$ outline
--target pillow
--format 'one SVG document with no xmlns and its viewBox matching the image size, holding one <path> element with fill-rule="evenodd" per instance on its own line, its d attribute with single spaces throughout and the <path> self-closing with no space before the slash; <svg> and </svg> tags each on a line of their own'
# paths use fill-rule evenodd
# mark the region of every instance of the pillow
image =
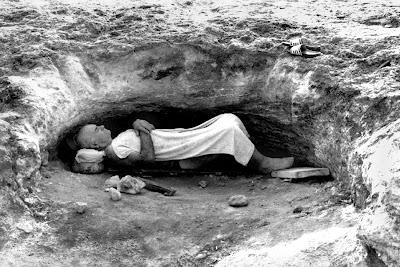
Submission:
<svg viewBox="0 0 400 267">
<path fill-rule="evenodd" d="M 85 149 L 87 148 L 78 150 L 77 155 L 76 153 L 75 160 L 79 163 L 98 163 L 102 162 L 105 156 L 105 151 L 100 151 L 93 149 Z"/>
<path fill-rule="evenodd" d="M 89 174 L 99 173 L 103 171 L 104 170 L 104 166 L 103 162 L 105 154 L 105 152 L 104 151 L 100 151 L 93 149 L 80 149 L 77 153 L 73 164 L 72 169 L 75 172 Z"/>
</svg>

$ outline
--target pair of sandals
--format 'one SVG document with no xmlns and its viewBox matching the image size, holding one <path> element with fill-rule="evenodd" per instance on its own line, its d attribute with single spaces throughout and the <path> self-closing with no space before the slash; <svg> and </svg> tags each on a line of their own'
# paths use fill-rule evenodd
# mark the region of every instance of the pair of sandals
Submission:
<svg viewBox="0 0 400 267">
<path fill-rule="evenodd" d="M 311 58 L 322 55 L 320 46 L 315 46 L 305 45 L 303 39 L 301 38 L 296 38 L 294 39 L 293 39 L 288 42 L 283 42 L 282 44 L 288 47 L 290 47 L 289 48 L 288 52 L 292 55 L 305 57 L 307 58 Z"/>
</svg>

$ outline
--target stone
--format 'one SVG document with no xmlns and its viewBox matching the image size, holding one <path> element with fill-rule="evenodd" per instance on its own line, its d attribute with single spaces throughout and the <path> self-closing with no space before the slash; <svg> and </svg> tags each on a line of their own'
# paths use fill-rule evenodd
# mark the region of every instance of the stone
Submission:
<svg viewBox="0 0 400 267">
<path fill-rule="evenodd" d="M 293 211 L 293 213 L 301 213 L 303 211 L 303 207 L 300 206 L 296 207 Z"/>
<path fill-rule="evenodd" d="M 110 198 L 114 201 L 120 201 L 122 197 L 121 198 L 121 194 L 118 190 L 114 188 L 110 188 L 109 191 Z"/>
<path fill-rule="evenodd" d="M 145 186 L 146 185 L 141 179 L 137 177 L 133 177 L 129 175 L 127 175 L 120 179 L 120 192 L 124 193 L 133 194 L 137 194 L 141 193 L 141 191 Z"/>
<path fill-rule="evenodd" d="M 400 119 L 397 120 L 381 128 L 363 140 L 360 140 L 355 146 L 356 148 L 350 158 L 351 174 L 354 185 L 354 189 L 352 197 L 354 205 L 358 208 L 363 210 L 362 220 L 359 224 L 360 229 L 359 234 L 362 239 L 369 246 L 374 249 L 387 266 L 399 266 L 400 260 L 398 252 L 398 247 L 400 247 L 400 235 L 398 229 L 398 221 L 400 217 L 400 185 L 399 181 L 400 173 L 400 139 Z"/>
<path fill-rule="evenodd" d="M 118 175 L 114 175 L 116 176 L 113 176 L 105 180 L 104 185 L 104 187 L 105 191 L 109 191 L 110 188 L 118 188 L 120 185 L 120 179 Z"/>
<path fill-rule="evenodd" d="M 298 238 L 293 240 L 288 240 L 269 246 L 268 243 L 260 246 L 246 247 L 242 247 L 221 260 L 214 266 L 218 267 L 245 266 L 272 266 L 276 267 L 297 266 L 369 266 L 366 248 L 361 243 L 357 237 L 357 231 L 356 227 L 328 227 L 330 228 L 305 233 Z M 258 239 L 253 236 L 253 242 Z"/>
<path fill-rule="evenodd" d="M 76 202 L 74 206 L 74 209 L 76 213 L 81 214 L 85 213 L 87 209 L 88 206 L 87 203 L 83 202 Z"/>
<path fill-rule="evenodd" d="M 24 198 L 24 202 L 28 205 L 30 206 L 34 206 L 38 204 L 39 202 L 40 204 L 40 199 L 39 199 L 36 197 L 26 197 L 28 198 Z"/>
<path fill-rule="evenodd" d="M 41 165 L 43 166 L 47 166 L 49 162 L 48 160 L 49 156 L 49 155 L 48 151 L 43 151 L 40 153 L 41 161 Z"/>
<path fill-rule="evenodd" d="M 198 185 L 202 188 L 206 188 L 208 185 L 208 181 L 202 180 L 200 181 L 199 181 Z"/>
<path fill-rule="evenodd" d="M 31 221 L 23 221 L 19 223 L 15 226 L 19 229 L 26 233 L 31 233 L 34 229 L 34 227 Z"/>
<path fill-rule="evenodd" d="M 249 202 L 246 196 L 242 195 L 233 195 L 235 196 L 231 196 L 228 201 L 228 204 L 233 207 L 243 207 L 248 205 L 249 203 Z"/>
<path fill-rule="evenodd" d="M 196 255 L 195 258 L 197 260 L 201 260 L 207 257 L 207 254 L 203 253 L 200 253 Z"/>
<path fill-rule="evenodd" d="M 296 167 L 298 168 L 294 168 L 284 169 L 280 170 L 271 172 L 271 176 L 277 178 L 297 179 L 310 177 L 317 176 L 328 176 L 330 172 L 329 173 L 329 169 L 325 168 L 320 168 L 300 167 Z"/>
</svg>

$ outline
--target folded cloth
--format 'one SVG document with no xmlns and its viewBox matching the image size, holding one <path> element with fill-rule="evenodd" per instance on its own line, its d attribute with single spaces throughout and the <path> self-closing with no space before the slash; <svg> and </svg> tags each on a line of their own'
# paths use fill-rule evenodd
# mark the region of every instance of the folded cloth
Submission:
<svg viewBox="0 0 400 267">
<path fill-rule="evenodd" d="M 105 156 L 105 152 L 104 151 L 100 151 L 93 149 L 79 149 L 75 157 L 75 161 L 78 163 L 101 163 L 103 160 Z"/>
</svg>

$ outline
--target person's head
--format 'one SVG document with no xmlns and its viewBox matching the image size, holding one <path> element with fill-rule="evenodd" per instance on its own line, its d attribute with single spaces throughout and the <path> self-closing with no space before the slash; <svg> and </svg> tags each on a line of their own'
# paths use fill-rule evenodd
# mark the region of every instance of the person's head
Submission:
<svg viewBox="0 0 400 267">
<path fill-rule="evenodd" d="M 84 148 L 103 149 L 107 147 L 111 142 L 112 140 L 111 136 L 111 132 L 105 128 L 104 129 L 104 125 L 98 126 L 94 124 L 89 124 L 82 127 L 76 137 L 76 140 L 80 147 Z"/>
</svg>

